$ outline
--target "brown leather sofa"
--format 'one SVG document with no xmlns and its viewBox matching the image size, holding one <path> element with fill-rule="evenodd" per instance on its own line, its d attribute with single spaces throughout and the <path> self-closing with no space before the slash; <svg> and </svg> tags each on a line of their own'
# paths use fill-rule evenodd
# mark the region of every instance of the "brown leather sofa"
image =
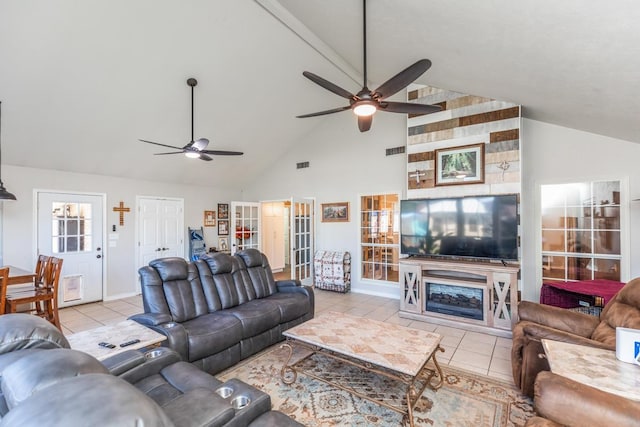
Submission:
<svg viewBox="0 0 640 427">
<path fill-rule="evenodd" d="M 519 322 L 514 327 L 511 359 L 512 363 L 512 371 L 515 383 L 526 396 L 533 397 L 534 382 L 539 372 L 550 370 L 546 359 L 540 357 L 544 352 L 541 343 L 541 338 L 615 350 L 615 327 L 623 327 L 640 329 L 640 278 L 636 278 L 626 284 L 606 306 L 599 317 L 584 314 L 560 308 L 524 301 L 518 305 Z"/>
<path fill-rule="evenodd" d="M 640 426 L 640 402 L 628 399 L 596 389 L 549 372 L 541 372 L 537 377 L 535 382 L 534 405 L 538 416 L 529 419 L 524 427 L 558 427 L 562 426 L 573 427 L 610 426 L 623 427 Z"/>
</svg>

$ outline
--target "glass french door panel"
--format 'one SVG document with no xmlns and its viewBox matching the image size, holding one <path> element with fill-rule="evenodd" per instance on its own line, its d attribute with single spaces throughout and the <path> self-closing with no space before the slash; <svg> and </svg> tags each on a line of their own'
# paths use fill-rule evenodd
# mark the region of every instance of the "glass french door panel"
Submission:
<svg viewBox="0 0 640 427">
<path fill-rule="evenodd" d="M 619 259 L 593 258 L 594 279 L 603 279 L 616 281 L 620 281 L 620 270 L 621 268 Z"/>
<path fill-rule="evenodd" d="M 553 279 L 566 280 L 566 257 L 562 255 L 553 255 L 547 254 L 543 256 L 542 275 L 543 279 Z"/>
<path fill-rule="evenodd" d="M 604 231 L 600 230 L 594 232 L 594 252 L 598 254 L 619 254 L 621 250 L 620 239 L 620 231 Z"/>
<path fill-rule="evenodd" d="M 565 244 L 566 234 L 564 230 L 542 230 L 542 251 L 550 251 L 565 252 Z"/>
<path fill-rule="evenodd" d="M 567 256 L 567 279 L 576 281 L 591 280 L 593 279 L 593 271 L 590 266 L 591 266 L 592 258 L 590 257 L 577 257 Z"/>
<path fill-rule="evenodd" d="M 592 243 L 592 232 L 584 230 L 569 230 L 567 234 L 567 252 L 576 253 L 580 253 L 589 254 L 593 252 Z"/>
</svg>

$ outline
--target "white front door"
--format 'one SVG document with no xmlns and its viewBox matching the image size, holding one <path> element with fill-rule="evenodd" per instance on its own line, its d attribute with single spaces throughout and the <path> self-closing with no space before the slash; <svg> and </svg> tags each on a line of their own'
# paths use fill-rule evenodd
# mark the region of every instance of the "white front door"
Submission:
<svg viewBox="0 0 640 427">
<path fill-rule="evenodd" d="M 147 265 L 154 259 L 168 257 L 184 257 L 184 227 L 183 200 L 140 197 L 138 201 L 138 263 L 137 268 Z"/>
<path fill-rule="evenodd" d="M 229 234 L 231 254 L 244 249 L 253 248 L 261 250 L 260 235 L 260 203 L 250 202 L 245 202 L 231 201 L 230 226 Z"/>
<path fill-rule="evenodd" d="M 291 198 L 290 250 L 291 278 L 299 280 L 304 285 L 311 285 L 313 282 L 313 271 L 314 237 L 313 233 L 314 221 L 314 200 Z"/>
<path fill-rule="evenodd" d="M 103 236 L 104 231 L 103 216 L 104 195 L 98 195 L 44 192 L 37 192 L 37 231 L 38 253 L 58 257 L 64 259 L 59 285 L 59 306 L 63 307 L 102 300 L 103 296 L 103 267 L 104 263 Z"/>
</svg>

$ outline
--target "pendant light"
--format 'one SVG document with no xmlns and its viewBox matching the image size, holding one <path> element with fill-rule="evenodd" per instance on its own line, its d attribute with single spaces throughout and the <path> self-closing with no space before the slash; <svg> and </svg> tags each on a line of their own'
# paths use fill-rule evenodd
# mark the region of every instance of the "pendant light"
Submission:
<svg viewBox="0 0 640 427">
<path fill-rule="evenodd" d="M 16 200 L 16 199 L 15 195 L 7 191 L 5 188 L 1 178 L 1 163 L 2 165 L 1 156 L 1 101 L 0 103 L 0 200 Z"/>
</svg>

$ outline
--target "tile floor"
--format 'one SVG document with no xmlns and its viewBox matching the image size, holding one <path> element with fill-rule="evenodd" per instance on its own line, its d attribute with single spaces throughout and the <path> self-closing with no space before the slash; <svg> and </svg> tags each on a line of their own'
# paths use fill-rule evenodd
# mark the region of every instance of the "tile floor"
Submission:
<svg viewBox="0 0 640 427">
<path fill-rule="evenodd" d="M 399 300 L 355 293 L 344 294 L 315 289 L 316 313 L 327 311 L 337 311 L 372 319 L 435 332 L 443 336 L 441 344 L 445 349 L 445 353 L 438 353 L 437 358 L 442 365 L 448 365 L 507 381 L 512 383 L 510 355 L 511 339 L 496 337 L 491 335 L 402 318 L 398 316 Z M 140 296 L 118 300 L 101 302 L 61 309 L 60 316 L 64 334 L 69 334 L 125 320 L 130 315 L 142 312 L 142 301 Z"/>
</svg>

